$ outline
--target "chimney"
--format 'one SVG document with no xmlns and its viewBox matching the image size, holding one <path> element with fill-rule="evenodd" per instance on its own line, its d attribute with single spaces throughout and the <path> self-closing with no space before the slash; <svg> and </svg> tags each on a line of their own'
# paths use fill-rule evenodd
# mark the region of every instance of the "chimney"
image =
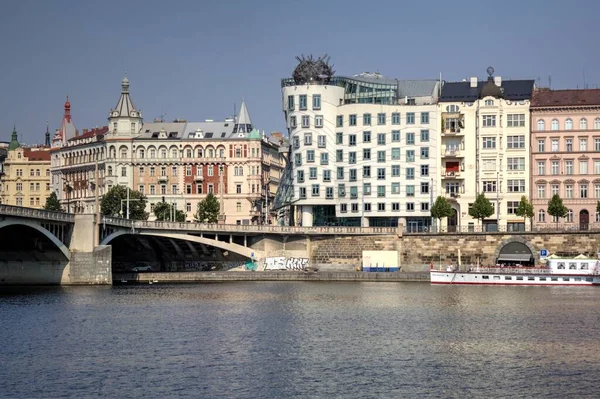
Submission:
<svg viewBox="0 0 600 399">
<path fill-rule="evenodd" d="M 502 83 L 502 79 L 501 76 L 496 76 L 494 77 L 494 81 L 496 85 L 496 86 L 501 87 Z"/>
<path fill-rule="evenodd" d="M 88 129 L 84 128 L 83 130 L 83 134 L 86 134 L 88 131 Z"/>
<path fill-rule="evenodd" d="M 472 88 L 476 88 L 478 85 L 478 78 L 476 77 L 471 77 L 470 80 L 470 87 Z"/>
</svg>

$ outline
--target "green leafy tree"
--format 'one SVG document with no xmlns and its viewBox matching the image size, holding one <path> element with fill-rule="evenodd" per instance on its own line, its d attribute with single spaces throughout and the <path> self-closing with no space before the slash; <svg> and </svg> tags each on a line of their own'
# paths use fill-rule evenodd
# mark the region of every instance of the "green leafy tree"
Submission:
<svg viewBox="0 0 600 399">
<path fill-rule="evenodd" d="M 100 207 L 101 214 L 107 216 L 115 216 L 126 217 L 127 210 L 127 188 L 119 185 L 113 187 L 105 194 L 101 197 Z M 130 219 L 139 220 L 147 220 L 149 214 L 145 210 L 147 202 L 147 198 L 138 191 L 133 190 L 129 190 L 129 215 Z"/>
<path fill-rule="evenodd" d="M 451 205 L 446 198 L 442 196 L 438 196 L 430 211 L 432 217 L 438 219 L 441 225 L 441 219 L 445 217 L 451 217 L 453 214 L 453 210 Z"/>
<path fill-rule="evenodd" d="M 469 215 L 474 218 L 480 220 L 481 224 L 483 224 L 483 220 L 490 216 L 494 213 L 494 209 L 490 201 L 485 197 L 484 193 L 477 194 L 475 201 L 472 206 L 469 210 Z"/>
<path fill-rule="evenodd" d="M 47 198 L 44 207 L 45 210 L 53 211 L 57 211 L 64 212 L 64 210 L 61 206 L 60 202 L 55 192 L 52 192 Z"/>
<path fill-rule="evenodd" d="M 596 212 L 600 214 L 600 201 L 597 202 Z"/>
<path fill-rule="evenodd" d="M 216 197 L 213 193 L 209 193 L 206 198 L 199 202 L 197 208 L 197 212 L 195 216 L 196 220 L 203 223 L 215 223 L 217 222 L 220 209 L 220 204 Z"/>
<path fill-rule="evenodd" d="M 527 198 L 526 196 L 522 196 L 518 207 L 516 211 L 516 215 L 524 218 L 524 223 L 526 218 L 529 218 L 531 222 L 534 215 L 534 208 L 532 204 Z M 533 223 L 530 224 L 533 226 Z"/>
<path fill-rule="evenodd" d="M 557 218 L 561 218 L 566 217 L 568 213 L 568 207 L 564 206 L 563 201 L 558 194 L 554 194 L 548 203 L 548 214 Z M 557 220 L 557 227 L 558 225 L 558 219 Z"/>
<path fill-rule="evenodd" d="M 185 213 L 181 210 L 176 210 L 171 204 L 164 202 L 159 203 L 155 204 L 153 212 L 154 212 L 157 221 L 172 221 L 173 216 L 177 222 L 185 222 Z"/>
</svg>

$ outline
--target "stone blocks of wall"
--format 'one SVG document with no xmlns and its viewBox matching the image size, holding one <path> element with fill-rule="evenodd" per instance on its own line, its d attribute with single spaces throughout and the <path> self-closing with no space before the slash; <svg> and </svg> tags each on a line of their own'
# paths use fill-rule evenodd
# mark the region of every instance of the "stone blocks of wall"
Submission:
<svg viewBox="0 0 600 399">
<path fill-rule="evenodd" d="M 344 271 L 353 271 L 362 266 L 362 254 L 364 250 L 384 250 L 401 251 L 402 244 L 401 239 L 394 235 L 389 236 L 339 236 L 315 238 L 311 239 L 311 253 L 310 262 L 311 266 L 317 267 L 321 270 L 333 271 L 337 270 Z"/>
<path fill-rule="evenodd" d="M 112 247 L 108 245 L 96 247 L 93 251 L 73 251 L 71 255 L 69 275 L 69 284 L 77 285 L 112 284 Z"/>
</svg>

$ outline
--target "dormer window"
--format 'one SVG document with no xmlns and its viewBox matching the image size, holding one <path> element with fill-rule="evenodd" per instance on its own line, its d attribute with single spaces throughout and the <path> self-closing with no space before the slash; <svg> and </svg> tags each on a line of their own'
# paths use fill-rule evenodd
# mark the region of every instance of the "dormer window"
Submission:
<svg viewBox="0 0 600 399">
<path fill-rule="evenodd" d="M 488 99 L 486 100 L 485 101 L 485 106 L 493 106 L 494 104 L 494 100 Z"/>
<path fill-rule="evenodd" d="M 164 128 L 160 130 L 158 138 L 159 137 L 161 139 L 165 139 L 167 138 L 167 134 L 165 130 L 164 129 Z"/>
</svg>

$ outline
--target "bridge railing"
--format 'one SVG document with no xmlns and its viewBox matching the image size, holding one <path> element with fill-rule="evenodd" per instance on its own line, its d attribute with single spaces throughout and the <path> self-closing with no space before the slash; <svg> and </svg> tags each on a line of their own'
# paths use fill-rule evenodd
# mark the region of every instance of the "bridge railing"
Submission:
<svg viewBox="0 0 600 399">
<path fill-rule="evenodd" d="M 533 227 L 527 226 L 516 227 L 512 225 L 468 226 L 435 227 L 429 226 L 421 226 L 417 227 L 405 226 L 402 230 L 404 235 L 451 234 L 463 234 L 478 233 L 483 234 L 506 233 L 516 234 L 525 233 L 554 233 L 581 232 L 600 231 L 600 223 L 581 224 L 567 223 L 563 224 L 549 223 L 534 225 Z"/>
<path fill-rule="evenodd" d="M 104 217 L 102 223 L 117 226 L 142 229 L 173 230 L 194 231 L 212 233 L 259 233 L 302 234 L 333 234 L 356 235 L 387 235 L 396 234 L 398 230 L 396 227 L 358 227 L 336 226 L 322 226 L 311 227 L 289 226 L 251 225 L 223 224 L 175 222 L 147 221 L 131 220 L 119 218 L 112 218 Z"/>
<path fill-rule="evenodd" d="M 57 211 L 50 211 L 46 210 L 0 204 L 0 215 L 14 216 L 19 217 L 25 217 L 35 219 L 70 222 L 74 222 L 74 216 L 75 215 Z"/>
</svg>

